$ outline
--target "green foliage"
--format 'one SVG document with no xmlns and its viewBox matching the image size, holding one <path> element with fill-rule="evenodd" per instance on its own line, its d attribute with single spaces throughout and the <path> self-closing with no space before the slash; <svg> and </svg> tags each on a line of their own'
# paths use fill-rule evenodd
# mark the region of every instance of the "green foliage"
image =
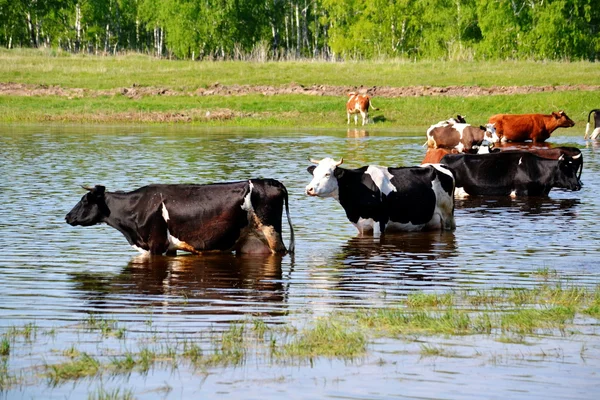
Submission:
<svg viewBox="0 0 600 400">
<path fill-rule="evenodd" d="M 596 0 L 374 0 L 368 1 L 346 0 L 165 0 L 158 2 L 151 0 L 0 0 L 0 45 L 7 47 L 59 47 L 72 52 L 111 53 L 130 50 L 183 59 L 252 59 L 256 60 L 289 58 L 360 59 L 383 59 L 394 58 L 464 60 L 479 59 L 506 59 L 597 60 L 600 55 L 600 11 Z"/>
</svg>

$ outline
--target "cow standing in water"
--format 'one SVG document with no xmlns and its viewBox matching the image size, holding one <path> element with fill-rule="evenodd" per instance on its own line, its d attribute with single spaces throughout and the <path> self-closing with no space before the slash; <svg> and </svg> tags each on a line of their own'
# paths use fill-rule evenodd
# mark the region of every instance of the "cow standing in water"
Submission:
<svg viewBox="0 0 600 400">
<path fill-rule="evenodd" d="M 481 196 L 547 196 L 551 189 L 555 187 L 575 191 L 581 190 L 581 183 L 577 175 L 580 165 L 569 156 L 561 155 L 558 160 L 545 159 L 526 151 L 507 151 L 487 154 L 448 154 L 442 158 L 441 163 L 449 168 L 452 172 L 456 181 L 456 196 L 468 195 Z"/>
<path fill-rule="evenodd" d="M 329 157 L 319 161 L 311 160 L 317 166 L 311 166 L 307 169 L 314 177 L 305 190 L 307 195 L 318 197 L 333 197 L 342 205 L 348 218 L 362 235 L 377 230 L 381 233 L 392 231 L 450 230 L 455 229 L 454 212 L 454 178 L 449 170 L 440 165 L 419 167 L 392 168 L 377 166 L 367 166 L 356 169 L 346 169 L 338 167 L 344 160 L 336 161 Z"/>
<path fill-rule="evenodd" d="M 290 253 L 294 252 L 294 234 L 288 207 L 288 194 L 284 185 L 274 179 L 252 179 L 247 181 L 201 185 L 188 184 L 154 185 L 145 186 L 131 192 L 109 192 L 99 185 L 89 189 L 79 202 L 66 216 L 66 222 L 73 226 L 89 226 L 105 223 L 120 231 L 132 246 L 143 253 L 176 255 L 177 249 L 197 254 L 207 251 L 218 251 L 267 254 L 287 252 L 282 239 L 282 214 L 284 205 L 290 229 Z"/>
<path fill-rule="evenodd" d="M 350 116 L 354 114 L 355 125 L 357 125 L 358 118 L 358 114 L 360 114 L 362 118 L 362 125 L 368 124 L 368 114 L 370 105 L 374 110 L 380 110 L 373 106 L 368 95 L 364 94 L 358 94 L 355 92 L 349 92 L 348 95 L 348 100 L 346 104 L 347 118 L 348 124 L 350 124 Z"/>
<path fill-rule="evenodd" d="M 548 139 L 554 130 L 563 127 L 565 128 L 572 127 L 576 124 L 568 117 L 564 111 L 558 111 L 549 115 L 537 114 L 501 114 L 495 115 L 489 118 L 488 122 L 495 125 L 497 135 L 504 141 L 523 142 L 529 140 L 536 142 L 543 142 Z"/>
<path fill-rule="evenodd" d="M 455 123 L 441 126 L 432 126 L 427 132 L 427 147 L 436 149 L 440 148 L 449 149 L 454 149 L 459 153 L 466 152 L 470 152 L 475 149 L 478 149 L 481 144 L 485 142 L 491 143 L 495 143 L 499 141 L 496 131 L 493 124 L 489 124 L 477 127 L 464 123 Z"/>
</svg>

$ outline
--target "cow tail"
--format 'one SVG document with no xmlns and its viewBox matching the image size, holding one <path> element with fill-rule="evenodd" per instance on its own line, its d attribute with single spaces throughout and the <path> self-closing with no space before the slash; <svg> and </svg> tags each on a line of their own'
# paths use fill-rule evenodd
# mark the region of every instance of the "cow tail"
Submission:
<svg viewBox="0 0 600 400">
<path fill-rule="evenodd" d="M 284 186 L 284 195 L 285 209 L 286 215 L 290 229 L 290 241 L 288 251 L 292 255 L 295 251 L 295 240 L 294 231 L 289 211 L 288 198 L 288 193 L 286 188 Z"/>
<path fill-rule="evenodd" d="M 380 110 L 380 109 L 375 107 L 372 102 L 372 101 L 371 99 L 370 104 L 371 108 L 374 110 Z"/>
</svg>

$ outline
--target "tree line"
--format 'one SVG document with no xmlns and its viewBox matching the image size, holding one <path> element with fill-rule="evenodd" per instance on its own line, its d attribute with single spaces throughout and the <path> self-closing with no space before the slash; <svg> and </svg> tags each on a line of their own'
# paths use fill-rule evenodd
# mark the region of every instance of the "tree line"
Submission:
<svg viewBox="0 0 600 400">
<path fill-rule="evenodd" d="M 59 48 L 75 53 L 112 54 L 133 51 L 180 59 L 244 59 L 263 60 L 314 59 L 335 60 L 404 58 L 409 59 L 493 59 L 586 60 L 595 61 L 600 59 L 600 4 L 595 0 L 158 0 L 0 0 L 0 44 L 6 48 L 25 47 Z"/>
</svg>

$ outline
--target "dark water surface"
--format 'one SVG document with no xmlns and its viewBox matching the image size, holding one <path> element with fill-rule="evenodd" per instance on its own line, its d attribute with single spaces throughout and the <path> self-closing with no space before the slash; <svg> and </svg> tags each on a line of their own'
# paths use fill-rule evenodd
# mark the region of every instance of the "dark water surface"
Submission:
<svg viewBox="0 0 600 400">
<path fill-rule="evenodd" d="M 600 392 L 600 328 L 593 323 L 586 324 L 586 334 L 535 341 L 515 352 L 489 337 L 422 338 L 427 342 L 451 347 L 463 357 L 420 357 L 418 341 L 379 340 L 364 359 L 350 361 L 318 360 L 308 364 L 274 365 L 267 360 L 253 359 L 237 367 L 196 372 L 185 368 L 154 368 L 145 374 L 71 382 L 54 387 L 37 378 L 35 367 L 61 359 L 61 352 L 73 346 L 100 356 L 135 348 L 151 322 L 153 333 L 183 338 L 210 330 L 226 330 L 231 322 L 258 318 L 269 324 L 290 323 L 300 326 L 334 311 L 393 305 L 414 291 L 441 292 L 453 289 L 505 287 L 533 287 L 540 284 L 539 270 L 551 270 L 558 279 L 590 288 L 600 284 L 600 150 L 578 137 L 552 136 L 551 143 L 581 147 L 584 156 L 583 189 L 579 192 L 552 191 L 547 199 L 473 199 L 456 201 L 456 231 L 451 233 L 414 233 L 380 238 L 358 238 L 337 201 L 309 198 L 302 193 L 309 180 L 307 157 L 344 157 L 347 168 L 371 164 L 394 166 L 418 165 L 424 156 L 424 132 L 373 132 L 368 137 L 354 131 L 203 130 L 186 127 L 2 126 L 0 130 L 0 333 L 34 323 L 42 333 L 60 328 L 62 335 L 43 335 L 10 355 L 8 369 L 23 376 L 22 383 L 0 392 L 6 398 L 85 398 L 98 387 L 130 388 L 137 398 L 333 398 L 356 399 L 413 398 L 441 399 L 456 398 L 596 398 Z M 295 257 L 238 257 L 231 255 L 160 257 L 146 259 L 137 255 L 119 232 L 107 226 L 70 227 L 63 218 L 85 192 L 79 185 L 104 184 L 109 191 L 131 190 L 150 183 L 203 183 L 240 180 L 256 177 L 275 177 L 288 187 L 297 251 Z M 77 327 L 91 315 L 111 319 L 128 328 L 127 339 L 107 341 L 81 334 Z M 289 232 L 285 227 L 284 242 L 289 243 Z"/>
</svg>

